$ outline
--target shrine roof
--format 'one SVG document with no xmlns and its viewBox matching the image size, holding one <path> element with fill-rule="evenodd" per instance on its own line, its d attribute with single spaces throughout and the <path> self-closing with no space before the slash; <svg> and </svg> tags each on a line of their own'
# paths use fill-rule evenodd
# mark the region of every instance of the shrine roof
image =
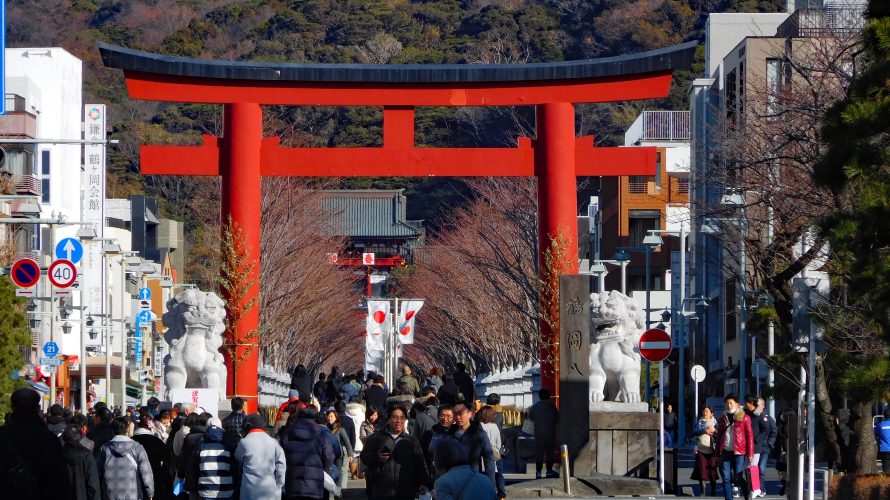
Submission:
<svg viewBox="0 0 890 500">
<path fill-rule="evenodd" d="M 136 72 L 181 77 L 216 79 L 293 82 L 386 83 L 393 84 L 443 84 L 499 82 L 559 81 L 595 78 L 647 73 L 678 69 L 688 69 L 692 65 L 697 42 L 693 41 L 641 53 L 592 59 L 546 63 L 500 64 L 330 64 L 308 63 L 304 64 L 240 61 L 222 61 L 188 58 L 147 52 L 101 43 L 99 49 L 106 67 Z"/>
<path fill-rule="evenodd" d="M 423 235 L 423 231 L 411 225 L 411 221 L 406 220 L 406 198 L 400 188 L 399 190 L 328 190 L 322 191 L 323 198 L 322 203 L 323 207 L 332 212 L 332 233 L 339 236 L 417 239 Z"/>
</svg>

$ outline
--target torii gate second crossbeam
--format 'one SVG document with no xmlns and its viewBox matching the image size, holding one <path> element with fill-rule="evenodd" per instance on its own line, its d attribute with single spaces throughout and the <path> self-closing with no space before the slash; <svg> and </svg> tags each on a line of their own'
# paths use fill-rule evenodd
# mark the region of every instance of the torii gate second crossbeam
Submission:
<svg viewBox="0 0 890 500">
<path fill-rule="evenodd" d="M 99 44 L 105 66 L 123 70 L 130 98 L 163 101 L 224 104 L 224 137 L 205 136 L 202 146 L 141 146 L 141 173 L 148 175 L 217 175 L 222 177 L 222 213 L 242 230 L 249 258 L 259 264 L 261 180 L 262 176 L 532 176 L 538 178 L 539 264 L 543 278 L 557 284 L 559 275 L 578 272 L 576 176 L 655 175 L 655 148 L 594 148 L 592 137 L 576 137 L 574 104 L 658 98 L 668 95 L 672 70 L 692 65 L 696 42 L 689 43 L 629 56 L 554 63 L 487 65 L 400 65 L 288 64 L 212 61 L 167 56 Z M 277 137 L 263 138 L 261 105 L 382 106 L 384 117 L 382 148 L 281 148 Z M 536 106 L 536 139 L 520 138 L 516 148 L 416 148 L 414 141 L 414 108 L 421 106 Z M 229 357 L 228 395 L 246 398 L 249 410 L 256 410 L 258 354 L 256 338 L 229 338 L 240 361 L 235 371 Z M 558 323 L 541 321 L 541 385 L 558 397 Z M 237 321 L 235 332 L 252 332 L 259 326 L 259 311 L 255 307 Z M 542 302 L 542 316 L 558 318 L 558 304 Z M 558 258 L 545 270 L 545 256 L 559 245 Z M 259 295 L 258 284 L 240 301 L 246 303 Z"/>
</svg>

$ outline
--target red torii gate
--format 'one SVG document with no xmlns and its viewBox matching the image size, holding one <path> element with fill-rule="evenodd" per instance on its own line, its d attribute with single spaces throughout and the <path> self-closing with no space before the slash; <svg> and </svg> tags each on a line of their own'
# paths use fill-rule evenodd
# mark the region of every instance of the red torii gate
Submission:
<svg viewBox="0 0 890 500">
<path fill-rule="evenodd" d="M 550 278 L 577 273 L 576 176 L 655 175 L 655 148 L 610 148 L 593 146 L 593 137 L 576 137 L 574 104 L 658 98 L 668 95 L 672 69 L 692 66 L 695 41 L 658 50 L 626 56 L 554 63 L 493 65 L 403 65 L 287 64 L 211 61 L 167 56 L 100 44 L 100 51 L 106 67 L 123 69 L 130 98 L 161 101 L 224 104 L 224 137 L 205 136 L 202 146 L 141 146 L 141 172 L 148 175 L 209 175 L 222 177 L 222 213 L 242 229 L 249 257 L 259 263 L 261 178 L 267 176 L 536 176 L 538 180 L 539 269 L 543 269 L 544 255 L 558 237 L 565 246 Z M 383 146 L 371 148 L 281 148 L 277 137 L 263 138 L 261 104 L 333 106 L 383 106 Z M 536 139 L 520 138 L 517 148 L 417 148 L 414 142 L 414 107 L 419 106 L 531 106 L 536 106 Z M 245 397 L 251 410 L 256 410 L 258 354 L 255 339 L 234 338 L 235 353 L 241 360 L 236 373 L 229 358 L 228 395 Z M 541 385 L 558 396 L 558 330 L 541 321 Z M 240 319 L 236 331 L 251 332 L 259 325 L 259 311 L 256 306 Z M 242 299 L 245 303 L 260 293 L 258 284 Z M 255 279 L 260 266 L 254 266 Z"/>
</svg>

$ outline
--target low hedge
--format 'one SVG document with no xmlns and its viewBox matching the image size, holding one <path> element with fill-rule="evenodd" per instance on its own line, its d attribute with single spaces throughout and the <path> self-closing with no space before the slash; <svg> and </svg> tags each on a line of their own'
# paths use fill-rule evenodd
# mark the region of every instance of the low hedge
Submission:
<svg viewBox="0 0 890 500">
<path fill-rule="evenodd" d="M 854 500 L 885 500 L 890 499 L 890 476 L 881 474 L 847 474 L 845 475 L 836 475 L 832 478 L 829 490 L 829 498 L 835 499 Z"/>
</svg>

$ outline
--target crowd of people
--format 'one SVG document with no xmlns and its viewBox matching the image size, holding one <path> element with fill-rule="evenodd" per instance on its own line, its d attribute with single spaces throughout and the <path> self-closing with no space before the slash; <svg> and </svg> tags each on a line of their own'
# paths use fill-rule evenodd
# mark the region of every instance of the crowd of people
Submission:
<svg viewBox="0 0 890 500">
<path fill-rule="evenodd" d="M 340 497 L 349 478 L 364 478 L 369 499 L 411 499 L 418 498 L 495 500 L 507 497 L 502 469 L 508 450 L 503 435 L 503 419 L 498 394 L 489 394 L 485 406 L 475 400 L 475 385 L 462 364 L 451 374 L 434 370 L 421 382 L 407 365 L 391 391 L 380 375 L 360 373 L 345 376 L 334 370 L 313 380 L 302 365 L 294 370 L 290 396 L 271 423 L 261 414 L 246 414 L 242 398 L 231 399 L 231 412 L 222 420 L 189 403 L 180 403 L 163 410 L 157 398 L 151 398 L 146 406 L 120 414 L 99 402 L 85 416 L 54 405 L 43 415 L 37 391 L 21 388 L 11 395 L 12 410 L 0 430 L 0 490 L 5 498 L 98 500 L 235 498 L 248 499 L 315 499 Z M 542 450 L 538 468 L 539 476 L 545 460 L 552 475 L 552 459 L 558 413 L 544 390 L 541 404 L 531 410 L 548 451 Z M 548 432 L 554 435 L 547 446 Z"/>
</svg>

